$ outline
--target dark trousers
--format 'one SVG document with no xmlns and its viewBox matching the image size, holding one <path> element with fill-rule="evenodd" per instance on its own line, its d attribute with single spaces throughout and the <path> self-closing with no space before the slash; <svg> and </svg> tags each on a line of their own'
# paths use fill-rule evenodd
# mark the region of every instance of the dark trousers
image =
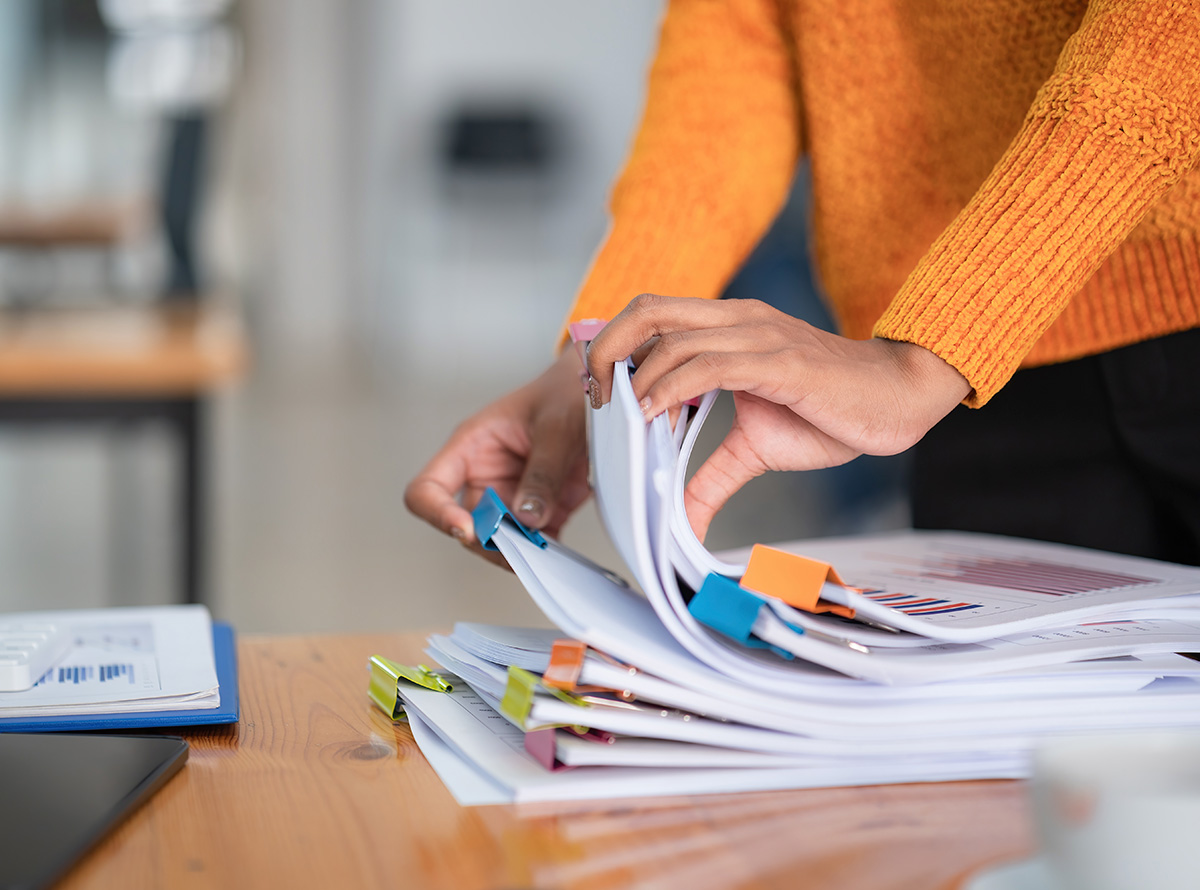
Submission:
<svg viewBox="0 0 1200 890">
<path fill-rule="evenodd" d="M 955 408 L 915 449 L 913 469 L 913 518 L 915 527 L 989 532 L 1079 545 L 1185 563 L 1200 564 L 1200 328 L 1078 360 L 1019 372 L 983 409 Z"/>
</svg>

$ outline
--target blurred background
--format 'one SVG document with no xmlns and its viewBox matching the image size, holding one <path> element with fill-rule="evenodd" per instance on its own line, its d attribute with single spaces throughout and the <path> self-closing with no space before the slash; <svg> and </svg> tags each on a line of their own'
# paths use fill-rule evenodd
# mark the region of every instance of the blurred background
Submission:
<svg viewBox="0 0 1200 890">
<path fill-rule="evenodd" d="M 638 119 L 662 4 L 648 0 L 505 0 L 5 0 L 0 5 L 0 610 L 162 603 L 197 597 L 244 632 L 430 628 L 462 619 L 519 624 L 546 623 L 515 580 L 406 514 L 404 486 L 467 414 L 535 375 L 551 358 L 555 333 L 606 226 L 605 201 Z M 719 547 L 904 525 L 902 461 L 872 461 L 825 473 L 756 481 L 716 521 L 709 544 Z M 801 168 L 789 207 L 730 289 L 827 325 L 808 261 L 806 177 Z M 567 542 L 607 565 L 618 562 L 590 505 L 565 532 Z"/>
</svg>

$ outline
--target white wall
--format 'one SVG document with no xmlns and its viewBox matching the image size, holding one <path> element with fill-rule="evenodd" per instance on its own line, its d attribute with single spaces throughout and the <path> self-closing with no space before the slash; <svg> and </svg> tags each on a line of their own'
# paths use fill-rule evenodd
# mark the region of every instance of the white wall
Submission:
<svg viewBox="0 0 1200 890">
<path fill-rule="evenodd" d="M 250 238 L 262 249 L 244 259 L 250 271 L 252 306 L 267 354 L 311 354 L 343 344 L 368 345 L 399 374 L 447 361 L 447 343 L 458 344 L 453 365 L 463 374 L 515 355 L 529 357 L 528 369 L 542 364 L 550 354 L 551 339 L 603 230 L 605 199 L 641 108 L 645 74 L 662 5 L 650 0 L 572 0 L 353 0 L 245 0 L 241 14 L 248 52 L 238 116 L 248 146 L 238 186 L 252 215 Z M 509 212 L 500 208 L 449 206 L 435 186 L 434 150 L 438 124 L 450 102 L 491 97 L 539 97 L 561 111 L 567 127 L 569 165 L 549 203 Z"/>
</svg>

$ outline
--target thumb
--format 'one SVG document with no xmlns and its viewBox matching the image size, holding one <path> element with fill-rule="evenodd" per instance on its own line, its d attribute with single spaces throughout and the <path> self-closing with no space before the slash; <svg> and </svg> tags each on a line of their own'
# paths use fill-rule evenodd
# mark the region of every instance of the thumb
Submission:
<svg viewBox="0 0 1200 890">
<path fill-rule="evenodd" d="M 541 529 L 563 519 L 557 515 L 567 508 L 564 489 L 573 482 L 573 470 L 578 467 L 586 452 L 585 436 L 581 417 L 576 417 L 572 414 L 537 420 L 532 430 L 530 452 L 513 501 L 513 506 L 517 519 L 530 528 Z"/>
<path fill-rule="evenodd" d="M 766 467 L 742 447 L 743 437 L 739 430 L 733 429 L 712 454 L 699 468 L 688 483 L 684 495 L 684 505 L 690 523 L 699 540 L 704 540 L 712 520 L 729 499 L 749 481 L 766 471 Z"/>
</svg>

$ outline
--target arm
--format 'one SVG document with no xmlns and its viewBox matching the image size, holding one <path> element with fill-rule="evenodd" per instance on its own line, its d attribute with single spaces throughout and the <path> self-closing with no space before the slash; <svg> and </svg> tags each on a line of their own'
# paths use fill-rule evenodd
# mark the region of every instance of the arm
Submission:
<svg viewBox="0 0 1200 890">
<path fill-rule="evenodd" d="M 594 341 L 588 360 L 601 399 L 607 398 L 613 361 L 658 338 L 642 355 L 633 387 L 649 416 L 716 386 L 734 391 L 738 414 L 729 436 L 689 483 L 686 506 L 699 533 L 729 496 L 752 477 L 771 469 L 805 469 L 845 462 L 860 453 L 891 453 L 914 444 L 964 396 L 981 405 L 997 391 L 1074 293 L 1162 195 L 1200 158 L 1200 29 L 1195 4 L 1126 4 L 1097 2 L 1064 50 L 1055 75 L 1042 89 L 1019 134 L 978 193 L 923 259 L 876 327 L 874 341 L 852 341 L 819 332 L 751 302 L 705 308 L 686 301 L 647 297 L 632 305 Z"/>
<path fill-rule="evenodd" d="M 648 291 L 715 299 L 776 216 L 785 199 L 801 150 L 800 112 L 794 81 L 796 70 L 778 0 L 672 0 L 664 20 L 658 51 L 650 73 L 647 105 L 629 160 L 612 193 L 612 225 L 568 318 L 612 318 L 637 294 Z"/>
<path fill-rule="evenodd" d="M 634 295 L 650 286 L 715 297 L 773 219 L 786 195 L 799 152 L 799 115 L 791 79 L 794 71 L 774 0 L 750 0 L 737 4 L 716 0 L 674 0 L 665 19 L 658 53 L 652 69 L 646 113 L 627 166 L 613 193 L 613 226 L 571 314 L 572 319 L 615 316 Z M 485 486 L 492 484 L 525 524 L 554 534 L 586 497 L 586 447 L 577 359 L 569 348 L 541 377 L 466 420 L 407 488 L 404 499 L 411 512 L 477 550 L 469 510 Z"/>
<path fill-rule="evenodd" d="M 1097 0 L 1064 48 L 1053 76 L 1044 85 L 1013 142 L 980 189 L 919 263 L 874 329 L 875 336 L 921 344 L 957 368 L 974 386 L 969 404 L 982 405 L 1003 386 L 1041 335 L 1108 255 L 1124 240 L 1152 206 L 1200 159 L 1200 8 L 1190 2 Z"/>
</svg>

